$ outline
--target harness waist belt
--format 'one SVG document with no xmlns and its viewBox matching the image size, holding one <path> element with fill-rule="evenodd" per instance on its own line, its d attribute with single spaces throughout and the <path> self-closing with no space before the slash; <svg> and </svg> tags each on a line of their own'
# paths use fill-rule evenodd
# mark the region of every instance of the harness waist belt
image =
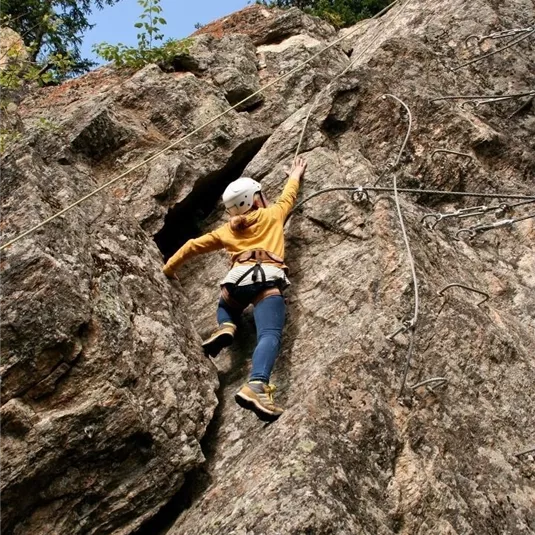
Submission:
<svg viewBox="0 0 535 535">
<path fill-rule="evenodd" d="M 249 261 L 264 262 L 264 261 L 277 263 L 283 265 L 285 261 L 280 257 L 272 252 L 260 249 L 255 250 L 251 250 L 243 252 L 232 258 L 232 262 L 235 263 L 235 262 L 242 263 Z"/>
</svg>

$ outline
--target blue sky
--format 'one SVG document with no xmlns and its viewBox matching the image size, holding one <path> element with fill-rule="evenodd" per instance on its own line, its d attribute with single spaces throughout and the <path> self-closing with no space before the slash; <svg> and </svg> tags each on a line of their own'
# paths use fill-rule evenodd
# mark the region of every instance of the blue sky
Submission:
<svg viewBox="0 0 535 535">
<path fill-rule="evenodd" d="M 120 0 L 117 4 L 111 7 L 107 6 L 102 10 L 95 9 L 91 16 L 89 21 L 96 26 L 85 34 L 81 48 L 82 56 L 101 62 L 91 51 L 92 45 L 103 41 L 113 44 L 121 43 L 136 47 L 138 30 L 134 26 L 143 10 L 136 0 Z M 161 14 L 168 24 L 161 27 L 166 38 L 183 38 L 195 31 L 194 25 L 198 23 L 205 24 L 243 8 L 248 5 L 248 0 L 161 0 L 160 5 L 163 10 Z"/>
</svg>

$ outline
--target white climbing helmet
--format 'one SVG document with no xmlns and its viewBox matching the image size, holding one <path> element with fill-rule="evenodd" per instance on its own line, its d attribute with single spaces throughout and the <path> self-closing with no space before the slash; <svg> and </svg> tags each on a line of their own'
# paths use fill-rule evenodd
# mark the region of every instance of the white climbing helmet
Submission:
<svg viewBox="0 0 535 535">
<path fill-rule="evenodd" d="M 252 207 L 254 200 L 254 195 L 261 191 L 261 184 L 258 182 L 248 177 L 241 177 L 228 185 L 223 194 L 222 199 L 227 210 L 231 216 L 240 215 L 245 213 Z"/>
</svg>

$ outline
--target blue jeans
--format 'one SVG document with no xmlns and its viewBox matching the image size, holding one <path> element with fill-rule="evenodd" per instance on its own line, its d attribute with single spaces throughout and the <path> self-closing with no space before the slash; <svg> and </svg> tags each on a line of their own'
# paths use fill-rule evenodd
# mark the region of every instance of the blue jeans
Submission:
<svg viewBox="0 0 535 535">
<path fill-rule="evenodd" d="M 282 295 L 273 295 L 265 298 L 254 306 L 254 317 L 257 334 L 257 343 L 252 358 L 252 370 L 249 380 L 259 380 L 269 384 L 271 372 L 280 349 L 283 329 L 285 321 L 285 302 Z M 241 308 L 231 307 L 224 299 L 220 299 L 217 311 L 217 319 L 219 324 L 226 322 L 236 324 L 243 310 L 256 296 L 263 288 L 259 283 L 233 287 L 231 292 L 233 300 L 240 304 Z"/>
</svg>

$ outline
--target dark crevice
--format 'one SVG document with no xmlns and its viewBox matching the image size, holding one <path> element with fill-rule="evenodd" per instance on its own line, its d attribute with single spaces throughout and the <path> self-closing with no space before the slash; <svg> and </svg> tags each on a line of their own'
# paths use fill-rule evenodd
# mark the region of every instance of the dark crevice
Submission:
<svg viewBox="0 0 535 535">
<path fill-rule="evenodd" d="M 185 474 L 184 481 L 178 492 L 152 517 L 146 520 L 132 535 L 163 535 L 167 533 L 183 512 L 190 508 L 197 499 L 204 493 L 211 483 L 211 477 L 205 463 Z M 220 419 L 223 408 L 222 397 L 224 388 L 222 384 L 216 393 L 220 402 L 216 408 L 212 419 L 207 428 L 204 436 L 200 442 L 201 449 L 207 460 L 212 456 L 213 445 L 216 441 L 217 432 L 220 425 Z"/>
<path fill-rule="evenodd" d="M 165 535 L 177 521 L 183 513 L 193 506 L 207 491 L 212 483 L 213 464 L 217 454 L 218 447 L 221 442 L 220 430 L 225 424 L 225 419 L 227 399 L 224 394 L 228 387 L 243 379 L 246 363 L 256 344 L 256 335 L 253 317 L 251 313 L 246 313 L 239 318 L 238 328 L 242 334 L 228 351 L 232 364 L 228 372 L 218 372 L 219 386 L 216 392 L 218 403 L 203 437 L 200 441 L 200 446 L 206 461 L 186 474 L 182 485 L 176 494 L 151 518 L 146 520 L 133 535 Z M 272 424 L 263 424 L 267 426 Z"/>
<path fill-rule="evenodd" d="M 266 35 L 260 38 L 255 39 L 254 42 L 255 46 L 274 45 L 280 44 L 289 38 L 295 35 L 299 35 L 295 31 L 289 30 L 284 30 L 276 28 L 267 33 Z"/>
<path fill-rule="evenodd" d="M 169 210 L 165 218 L 163 228 L 155 234 L 154 239 L 166 261 L 171 256 L 188 240 L 201 234 L 203 221 L 208 217 L 215 208 L 223 192 L 229 183 L 239 178 L 244 169 L 259 151 L 269 136 L 263 135 L 256 138 L 245 141 L 234 150 L 231 156 L 222 168 L 198 179 L 190 193 L 184 199 Z"/>
<path fill-rule="evenodd" d="M 246 87 L 239 87 L 231 90 L 225 91 L 225 97 L 228 103 L 233 107 L 239 104 L 240 105 L 236 108 L 238 112 L 244 111 L 248 111 L 262 104 L 264 99 L 261 94 L 256 94 L 254 97 L 250 88 Z M 243 102 L 247 97 L 252 97 Z"/>
<path fill-rule="evenodd" d="M 249 112 L 253 112 L 259 109 L 263 106 L 264 102 L 265 101 L 261 100 L 257 102 L 256 102 L 252 105 L 248 107 L 246 111 Z"/>
</svg>

